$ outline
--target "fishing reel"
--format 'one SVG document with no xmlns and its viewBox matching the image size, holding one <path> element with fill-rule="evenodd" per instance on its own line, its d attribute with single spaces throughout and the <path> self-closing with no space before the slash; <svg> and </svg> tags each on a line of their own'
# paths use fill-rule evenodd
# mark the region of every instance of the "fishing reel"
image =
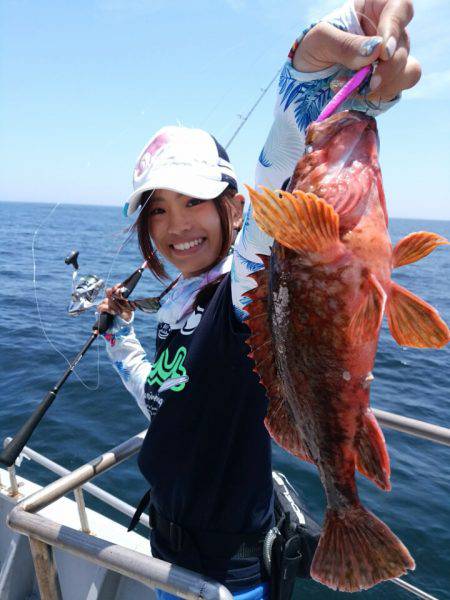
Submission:
<svg viewBox="0 0 450 600">
<path fill-rule="evenodd" d="M 72 280 L 72 286 L 71 301 L 68 310 L 69 315 L 76 316 L 89 309 L 96 306 L 96 300 L 99 293 L 105 286 L 104 280 L 93 274 L 82 276 L 78 275 L 79 266 L 78 261 L 79 251 L 73 250 L 65 259 L 65 264 L 73 266 L 74 270 Z"/>
</svg>

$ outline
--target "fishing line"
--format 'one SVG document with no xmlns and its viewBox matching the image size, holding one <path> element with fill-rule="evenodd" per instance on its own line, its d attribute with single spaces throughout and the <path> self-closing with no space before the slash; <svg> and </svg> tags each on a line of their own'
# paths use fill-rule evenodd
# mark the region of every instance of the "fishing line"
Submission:
<svg viewBox="0 0 450 600">
<path fill-rule="evenodd" d="M 105 289 L 109 281 L 113 266 L 117 258 L 124 247 L 132 237 L 134 233 L 135 223 L 128 227 L 126 233 L 126 237 L 120 245 L 111 263 L 107 276 L 105 280 Z M 142 204 L 138 214 L 140 214 L 147 204 L 151 198 L 155 190 L 151 190 L 147 197 L 144 203 Z M 146 257 L 143 258 L 146 260 Z"/>
<path fill-rule="evenodd" d="M 35 246 L 38 233 L 43 226 L 49 219 L 55 211 L 62 203 L 57 203 L 39 225 L 33 234 L 32 245 L 33 276 L 33 284 L 36 307 L 39 321 L 44 337 L 53 349 L 65 360 L 68 365 L 70 365 L 70 360 L 65 355 L 52 341 L 46 331 L 42 317 L 39 302 L 37 290 L 37 263 L 35 253 Z M 85 383 L 74 369 L 73 372 L 83 386 L 90 391 L 94 391 L 98 389 L 99 385 L 99 353 L 98 351 L 97 374 L 97 383 L 95 387 L 91 387 Z"/>
<path fill-rule="evenodd" d="M 32 245 L 33 275 L 33 283 L 36 307 L 41 328 L 45 338 L 52 348 L 70 365 L 70 361 L 65 355 L 52 341 L 46 331 L 42 317 L 37 291 L 37 263 L 35 253 L 35 246 L 38 233 L 43 226 L 50 218 L 61 203 L 57 203 L 36 229 L 33 236 Z M 127 229 L 125 238 L 120 244 L 111 262 L 105 282 L 105 288 L 107 287 L 113 267 L 119 255 L 126 244 L 131 238 L 134 232 L 134 226 L 132 225 Z M 78 374 L 75 367 L 73 372 L 82 385 L 90 391 L 95 391 L 99 389 L 100 385 L 100 354 L 99 337 L 95 342 L 97 350 L 97 381 L 94 387 L 89 386 Z M 153 189 L 140 209 L 143 210 L 153 194 Z"/>
</svg>

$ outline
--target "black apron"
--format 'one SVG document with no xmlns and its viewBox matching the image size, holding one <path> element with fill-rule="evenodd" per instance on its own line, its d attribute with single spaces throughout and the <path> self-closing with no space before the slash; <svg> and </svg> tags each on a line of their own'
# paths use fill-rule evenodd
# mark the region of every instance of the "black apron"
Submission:
<svg viewBox="0 0 450 600">
<path fill-rule="evenodd" d="M 171 331 L 168 324 L 158 324 L 156 357 L 145 387 L 146 403 L 153 418 L 138 458 L 139 467 L 151 486 L 151 502 L 153 518 L 169 525 L 151 529 L 151 543 L 154 556 L 200 572 L 225 584 L 233 591 L 256 585 L 266 578 L 260 556 L 250 556 L 240 549 L 240 537 L 257 542 L 273 524 L 273 493 L 270 438 L 264 424 L 267 405 L 265 390 L 253 370 L 253 362 L 246 356 L 250 350 L 245 342 L 250 330 L 236 317 L 231 299 L 230 274 L 218 286 L 206 307 L 198 307 L 182 329 Z M 182 545 L 176 530 L 178 525 L 186 535 Z"/>
</svg>

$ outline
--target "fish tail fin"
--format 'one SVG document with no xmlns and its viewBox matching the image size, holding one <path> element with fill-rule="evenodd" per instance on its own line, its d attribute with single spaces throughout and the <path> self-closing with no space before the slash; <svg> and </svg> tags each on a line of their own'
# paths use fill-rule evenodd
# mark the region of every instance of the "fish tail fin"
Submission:
<svg viewBox="0 0 450 600">
<path fill-rule="evenodd" d="M 415 262 L 427 256 L 440 245 L 448 245 L 449 243 L 447 239 L 435 233 L 422 231 L 409 234 L 398 242 L 395 247 L 393 253 L 393 267 L 395 268 Z"/>
<path fill-rule="evenodd" d="M 302 254 L 309 253 L 325 253 L 340 246 L 339 227 L 339 216 L 331 205 L 324 200 L 311 193 L 307 193 L 297 190 L 292 194 L 280 190 L 272 191 L 262 186 L 262 194 L 246 185 L 251 200 L 255 219 L 259 227 L 282 245 Z"/>
<path fill-rule="evenodd" d="M 415 568 L 415 564 L 408 550 L 385 524 L 362 506 L 357 504 L 343 510 L 327 509 L 323 530 L 311 567 L 311 577 L 334 590 L 352 592 L 368 589 L 382 581 L 398 577 Z"/>
<path fill-rule="evenodd" d="M 417 348 L 443 348 L 450 340 L 450 330 L 434 308 L 420 298 L 396 283 L 392 282 L 386 310 L 389 328 L 394 339 L 399 345 Z"/>
</svg>

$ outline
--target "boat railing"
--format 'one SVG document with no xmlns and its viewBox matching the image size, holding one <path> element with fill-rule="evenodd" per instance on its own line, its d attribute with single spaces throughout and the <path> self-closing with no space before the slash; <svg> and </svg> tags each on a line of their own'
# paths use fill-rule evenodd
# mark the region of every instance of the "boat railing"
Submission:
<svg viewBox="0 0 450 600">
<path fill-rule="evenodd" d="M 198 574 L 96 537 L 89 535 L 89 525 L 83 495 L 83 490 L 131 518 L 135 508 L 90 482 L 93 478 L 126 460 L 138 452 L 142 444 L 145 432 L 141 432 L 102 455 L 71 472 L 28 447 L 24 448 L 21 456 L 27 457 L 59 475 L 59 479 L 18 503 L 8 515 L 8 524 L 12 529 L 29 536 L 39 589 L 42 597 L 51 600 L 61 600 L 61 593 L 53 555 L 53 547 L 60 548 L 113 571 L 139 581 L 149 587 L 162 589 L 183 598 L 229 599 L 233 597 L 224 586 Z M 374 413 L 382 426 L 438 443 L 450 446 L 450 429 L 380 410 L 374 408 Z M 36 513 L 72 491 L 75 496 L 79 515 L 81 531 L 66 527 Z M 439 600 L 401 578 L 396 578 L 389 581 L 423 600 Z M 8 469 L 10 482 L 9 494 L 18 496 L 19 492 L 14 465 Z M 142 525 L 149 527 L 148 515 L 143 514 L 139 520 Z"/>
<path fill-rule="evenodd" d="M 142 443 L 145 432 L 142 432 L 71 472 L 67 473 L 55 481 L 31 495 L 25 498 L 10 511 L 7 521 L 10 528 L 29 537 L 31 549 L 40 595 L 47 600 L 63 600 L 52 548 L 58 548 L 85 559 L 102 567 L 140 582 L 149 588 L 158 588 L 186 599 L 231 600 L 233 596 L 226 587 L 210 579 L 188 570 L 108 541 L 60 524 L 42 515 L 36 513 L 69 493 L 86 486 L 90 480 L 127 459 L 138 451 Z M 12 493 L 19 493 L 13 466 L 9 469 Z M 129 512 L 129 505 L 120 505 L 115 502 L 115 509 Z M 80 517 L 81 528 L 88 528 L 87 519 Z M 83 501 L 80 514 L 86 515 Z M 103 497 L 106 502 L 111 505 L 111 498 Z M 30 455 L 30 449 L 24 449 L 24 454 Z M 92 486 L 94 490 L 97 496 L 99 488 Z"/>
</svg>

